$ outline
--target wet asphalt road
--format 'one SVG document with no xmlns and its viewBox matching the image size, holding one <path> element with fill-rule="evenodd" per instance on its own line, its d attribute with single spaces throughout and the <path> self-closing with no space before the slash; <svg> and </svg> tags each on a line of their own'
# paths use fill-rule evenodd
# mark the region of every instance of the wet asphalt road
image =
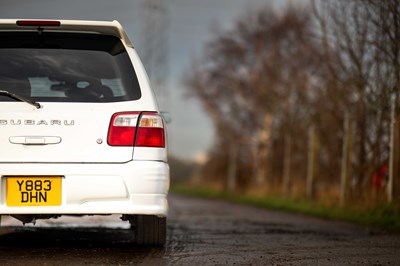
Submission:
<svg viewBox="0 0 400 266">
<path fill-rule="evenodd" d="M 134 239 L 128 228 L 128 223 L 120 221 L 118 216 L 75 218 L 67 217 L 55 220 L 38 221 L 36 226 L 19 226 L 19 222 L 10 218 L 3 218 L 0 234 L 0 265 L 381 265 L 400 265 L 400 235 L 373 229 L 362 228 L 345 223 L 328 221 L 299 215 L 266 210 L 219 201 L 190 198 L 178 196 L 170 196 L 171 208 L 168 229 L 168 242 L 164 248 L 139 247 L 134 245 Z"/>
</svg>

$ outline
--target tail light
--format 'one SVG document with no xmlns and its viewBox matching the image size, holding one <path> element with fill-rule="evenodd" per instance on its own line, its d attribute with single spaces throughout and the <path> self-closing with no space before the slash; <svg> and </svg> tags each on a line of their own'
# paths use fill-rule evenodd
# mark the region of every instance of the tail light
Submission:
<svg viewBox="0 0 400 266">
<path fill-rule="evenodd" d="M 110 123 L 108 135 L 108 144 L 111 146 L 133 146 L 134 144 L 136 129 L 138 119 L 140 113 L 134 112 L 124 112 L 122 113 L 117 113 L 113 115 Z"/>
<path fill-rule="evenodd" d="M 42 27 L 47 26 L 45 27 L 53 26 L 58 27 L 62 24 L 61 23 L 60 21 L 48 20 L 19 20 L 15 23 L 19 26 L 29 26 Z"/>
<path fill-rule="evenodd" d="M 147 112 L 142 115 L 140 119 L 139 126 L 137 130 L 137 134 L 136 139 L 135 146 L 146 147 L 165 147 L 165 141 L 164 126 L 163 121 L 160 115 L 156 113 Z"/>
<path fill-rule="evenodd" d="M 111 146 L 126 146 L 149 147 L 165 147 L 165 138 L 163 121 L 160 115 L 156 113 L 146 112 L 141 114 L 138 112 L 123 112 L 121 113 L 117 113 L 113 115 L 110 123 L 108 135 L 108 144 Z"/>
</svg>

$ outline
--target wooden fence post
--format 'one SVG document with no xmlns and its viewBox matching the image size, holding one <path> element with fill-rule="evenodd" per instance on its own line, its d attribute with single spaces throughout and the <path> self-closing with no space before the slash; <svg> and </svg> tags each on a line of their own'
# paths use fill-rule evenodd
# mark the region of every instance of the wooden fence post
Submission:
<svg viewBox="0 0 400 266">
<path fill-rule="evenodd" d="M 307 185 L 306 192 L 307 198 L 311 199 L 312 198 L 314 197 L 315 187 L 314 183 L 316 166 L 315 159 L 316 161 L 316 155 L 317 143 L 315 131 L 314 126 L 309 127 L 308 138 L 308 144 L 307 175 L 307 182 L 306 187 Z"/>
<path fill-rule="evenodd" d="M 340 205 L 344 205 L 346 201 L 347 197 L 348 189 L 347 189 L 349 181 L 349 177 L 350 157 L 350 140 L 351 136 L 350 121 L 349 115 L 346 113 L 345 115 L 343 129 L 343 136 L 341 166 L 340 190 Z"/>
<path fill-rule="evenodd" d="M 289 196 L 290 192 L 291 180 L 290 181 L 291 167 L 291 136 L 290 134 L 286 134 L 284 138 L 284 160 L 283 165 L 284 169 L 283 170 L 282 185 L 282 189 L 283 193 L 285 196 Z"/>
<path fill-rule="evenodd" d="M 237 161 L 238 149 L 236 145 L 231 145 L 230 147 L 228 159 L 228 163 L 227 180 L 227 188 L 228 192 L 234 192 L 236 188 L 237 170 Z"/>
<path fill-rule="evenodd" d="M 393 200 L 394 182 L 394 176 L 397 171 L 395 171 L 396 154 L 396 148 L 395 150 L 396 142 L 396 138 L 398 134 L 396 134 L 396 115 L 395 108 L 396 102 L 393 98 L 391 106 L 391 112 L 390 133 L 390 145 L 389 166 L 389 176 L 387 186 L 387 200 L 390 204 Z"/>
</svg>

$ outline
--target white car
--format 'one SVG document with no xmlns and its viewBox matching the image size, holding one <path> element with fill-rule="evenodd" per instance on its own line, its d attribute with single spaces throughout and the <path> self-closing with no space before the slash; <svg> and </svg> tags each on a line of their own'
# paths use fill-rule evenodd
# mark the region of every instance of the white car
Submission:
<svg viewBox="0 0 400 266">
<path fill-rule="evenodd" d="M 166 238 L 166 219 L 168 208 L 169 172 L 165 126 L 142 64 L 123 28 L 117 21 L 108 22 L 61 20 L 19 20 L 1 19 L 0 27 L 0 215 L 9 215 L 25 223 L 31 223 L 38 219 L 56 218 L 63 215 L 98 215 L 121 214 L 121 219 L 130 222 L 137 243 L 148 245 L 164 245 Z"/>
</svg>

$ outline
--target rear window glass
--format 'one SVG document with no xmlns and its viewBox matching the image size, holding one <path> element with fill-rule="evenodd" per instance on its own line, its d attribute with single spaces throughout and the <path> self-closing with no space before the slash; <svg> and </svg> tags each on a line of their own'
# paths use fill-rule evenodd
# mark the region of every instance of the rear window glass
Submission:
<svg viewBox="0 0 400 266">
<path fill-rule="evenodd" d="M 141 97 L 140 89 L 133 66 L 125 49 L 117 37 L 94 34 L 43 32 L 41 34 L 34 32 L 2 32 L 0 36 L 0 89 L 40 102 L 110 102 L 136 100 Z M 0 101 L 11 101 L 8 97 L 0 96 Z"/>
</svg>

